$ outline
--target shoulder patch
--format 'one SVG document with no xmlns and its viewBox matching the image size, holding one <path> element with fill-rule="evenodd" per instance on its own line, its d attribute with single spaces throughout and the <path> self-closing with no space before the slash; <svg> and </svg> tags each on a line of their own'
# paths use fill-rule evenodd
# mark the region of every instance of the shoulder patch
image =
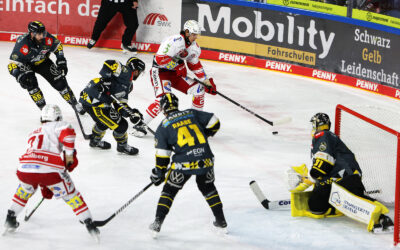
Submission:
<svg viewBox="0 0 400 250">
<path fill-rule="evenodd" d="M 12 60 L 17 60 L 18 59 L 18 55 L 16 54 L 12 54 L 11 57 Z"/>
<path fill-rule="evenodd" d="M 325 141 L 323 142 L 319 145 L 319 150 L 321 151 L 325 151 L 327 149 L 327 145 Z"/>
<path fill-rule="evenodd" d="M 51 46 L 53 43 L 53 39 L 49 37 L 46 37 L 45 39 L 45 43 L 47 46 Z"/>
<path fill-rule="evenodd" d="M 29 52 L 29 48 L 26 44 L 22 46 L 20 50 L 21 53 L 26 56 Z"/>
<path fill-rule="evenodd" d="M 324 131 L 322 131 L 314 135 L 314 138 L 318 138 L 324 135 Z"/>
</svg>

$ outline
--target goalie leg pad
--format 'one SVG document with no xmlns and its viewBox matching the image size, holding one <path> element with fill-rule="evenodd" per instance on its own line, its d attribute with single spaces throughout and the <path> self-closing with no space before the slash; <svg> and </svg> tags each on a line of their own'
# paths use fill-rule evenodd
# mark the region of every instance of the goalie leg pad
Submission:
<svg viewBox="0 0 400 250">
<path fill-rule="evenodd" d="M 311 192 L 300 192 L 298 193 L 291 193 L 291 202 L 290 200 L 291 206 L 291 214 L 294 218 L 295 217 L 307 216 L 306 213 L 309 209 L 308 204 L 308 200 L 311 194 Z"/>
<path fill-rule="evenodd" d="M 332 188 L 331 193 L 329 199 L 329 203 L 338 210 L 350 218 L 365 224 L 367 224 L 367 230 L 371 232 L 375 224 L 379 223 L 380 215 L 389 211 L 384 205 L 376 201 L 374 202 L 360 197 L 353 194 L 347 190 L 336 183 L 332 183 Z"/>
<path fill-rule="evenodd" d="M 314 213 L 310 211 L 309 210 L 309 201 L 310 197 L 312 194 L 312 192 L 299 192 L 297 193 L 291 193 L 291 199 L 290 203 L 291 207 L 291 213 L 292 217 L 308 217 L 316 219 L 319 219 L 329 217 L 336 217 L 344 215 L 339 211 L 332 208 L 328 208 L 327 212 L 319 213 Z"/>
</svg>

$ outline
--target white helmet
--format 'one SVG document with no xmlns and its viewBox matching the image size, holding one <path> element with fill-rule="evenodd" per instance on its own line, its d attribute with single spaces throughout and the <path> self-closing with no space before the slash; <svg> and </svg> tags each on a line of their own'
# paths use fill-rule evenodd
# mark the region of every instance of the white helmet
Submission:
<svg viewBox="0 0 400 250">
<path fill-rule="evenodd" d="M 41 114 L 41 122 L 46 122 L 61 121 L 62 119 L 62 114 L 60 108 L 56 105 L 51 104 L 47 104 L 47 105 L 43 107 Z"/>
<path fill-rule="evenodd" d="M 193 20 L 189 20 L 185 22 L 184 27 L 184 31 L 187 30 L 189 31 L 189 34 L 196 34 L 200 35 L 201 34 L 201 30 L 199 25 L 197 21 Z"/>
</svg>

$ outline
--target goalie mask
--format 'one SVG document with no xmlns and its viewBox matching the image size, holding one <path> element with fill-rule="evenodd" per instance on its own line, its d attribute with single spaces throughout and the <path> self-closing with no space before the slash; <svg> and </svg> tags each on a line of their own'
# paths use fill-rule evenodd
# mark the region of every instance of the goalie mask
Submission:
<svg viewBox="0 0 400 250">
<path fill-rule="evenodd" d="M 312 117 L 310 121 L 312 125 L 312 135 L 314 135 L 316 131 L 329 130 L 331 126 L 331 124 L 330 119 L 328 115 L 324 113 L 317 113 Z"/>
<path fill-rule="evenodd" d="M 160 107 L 162 111 L 166 114 L 170 113 L 168 112 L 176 111 L 178 110 L 178 106 L 179 102 L 177 97 L 173 94 L 171 93 L 167 93 L 161 98 L 160 103 Z"/>
<path fill-rule="evenodd" d="M 56 105 L 51 104 L 47 104 L 47 105 L 43 107 L 41 114 L 41 122 L 43 123 L 48 122 L 61 121 L 62 119 L 62 114 L 60 108 Z"/>
</svg>

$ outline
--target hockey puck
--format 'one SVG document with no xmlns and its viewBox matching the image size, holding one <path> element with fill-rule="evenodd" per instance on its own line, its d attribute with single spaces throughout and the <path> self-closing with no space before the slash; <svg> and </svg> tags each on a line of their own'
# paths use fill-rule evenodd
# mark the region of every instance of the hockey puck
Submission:
<svg viewBox="0 0 400 250">
<path fill-rule="evenodd" d="M 278 133 L 278 131 L 273 131 L 272 133 L 273 135 L 277 135 Z"/>
</svg>

